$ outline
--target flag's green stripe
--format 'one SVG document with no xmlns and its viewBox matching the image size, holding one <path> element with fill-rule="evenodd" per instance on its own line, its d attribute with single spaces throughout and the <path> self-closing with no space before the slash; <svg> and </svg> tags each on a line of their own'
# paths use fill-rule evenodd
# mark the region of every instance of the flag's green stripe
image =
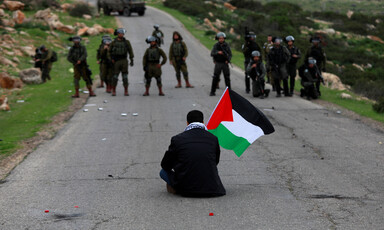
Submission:
<svg viewBox="0 0 384 230">
<path fill-rule="evenodd" d="M 220 146 L 221 146 L 226 149 L 233 150 L 238 157 L 240 157 L 244 151 L 248 148 L 250 144 L 245 138 L 239 137 L 230 132 L 224 125 L 220 124 L 216 129 L 208 130 L 217 137 L 219 141 Z"/>
</svg>

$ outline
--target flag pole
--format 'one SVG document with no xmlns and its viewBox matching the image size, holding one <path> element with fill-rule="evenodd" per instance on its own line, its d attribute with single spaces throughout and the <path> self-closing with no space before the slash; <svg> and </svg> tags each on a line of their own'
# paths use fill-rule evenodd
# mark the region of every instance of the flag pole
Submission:
<svg viewBox="0 0 384 230">
<path fill-rule="evenodd" d="M 209 118 L 207 124 L 206 122 L 206 127 L 207 127 L 211 118 L 213 114 L 220 102 L 223 97 L 228 89 L 228 87 L 226 87 L 224 91 L 216 105 Z"/>
</svg>

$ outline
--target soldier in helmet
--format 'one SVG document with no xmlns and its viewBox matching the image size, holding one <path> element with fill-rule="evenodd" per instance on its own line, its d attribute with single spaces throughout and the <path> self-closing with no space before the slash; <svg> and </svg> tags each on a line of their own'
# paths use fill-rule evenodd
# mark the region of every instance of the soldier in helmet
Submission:
<svg viewBox="0 0 384 230">
<path fill-rule="evenodd" d="M 120 29 L 116 29 L 114 34 L 118 36 L 111 42 L 110 48 L 110 53 L 113 65 L 114 65 L 114 72 L 112 86 L 112 96 L 116 96 L 116 88 L 120 71 L 122 74 L 123 83 L 124 89 L 124 95 L 129 97 L 128 90 L 128 62 L 127 58 L 129 53 L 130 62 L 130 66 L 134 66 L 134 55 L 132 47 L 130 41 L 124 37 L 126 30 L 122 28 L 118 28 Z"/>
<path fill-rule="evenodd" d="M 271 70 L 272 78 L 273 78 L 277 94 L 276 97 L 281 97 L 281 90 L 280 81 L 283 81 L 284 93 L 285 96 L 290 96 L 289 92 L 288 91 L 288 74 L 286 69 L 286 65 L 289 61 L 290 57 L 290 53 L 288 49 L 285 47 L 281 45 L 282 39 L 278 37 L 274 37 L 273 40 L 274 44 L 273 48 L 269 51 L 267 64 L 268 66 Z"/>
<path fill-rule="evenodd" d="M 272 40 L 273 36 L 272 35 L 268 35 L 267 38 L 267 42 L 264 43 L 263 48 L 263 55 L 267 60 L 268 58 L 268 54 L 270 50 L 271 48 L 272 50 L 273 44 Z M 270 83 L 272 86 L 273 91 L 275 91 L 275 87 L 272 76 L 271 75 L 271 70 L 268 65 L 267 67 L 266 65 L 267 75 L 267 83 Z"/>
<path fill-rule="evenodd" d="M 186 63 L 186 59 L 188 55 L 188 50 L 186 45 L 182 38 L 182 37 L 176 30 L 173 34 L 173 41 L 171 44 L 169 51 L 169 57 L 170 63 L 174 68 L 176 72 L 176 76 L 178 83 L 175 87 L 176 88 L 181 88 L 181 73 L 182 71 L 186 84 L 186 88 L 193 88 L 193 86 L 189 83 L 188 72 Z"/>
<path fill-rule="evenodd" d="M 259 46 L 256 42 L 256 36 L 254 32 L 249 32 L 247 35 L 246 33 L 245 42 L 242 46 L 242 50 L 244 55 L 245 60 L 244 61 L 244 66 L 245 70 L 246 70 L 252 58 L 252 53 L 253 51 L 257 51 L 261 52 L 261 48 Z M 249 93 L 250 91 L 250 78 L 247 71 L 245 71 L 245 77 L 246 93 Z"/>
<path fill-rule="evenodd" d="M 264 97 L 268 97 L 270 89 L 265 89 L 265 81 L 266 69 L 264 63 L 263 63 L 260 51 L 253 51 L 251 55 L 252 57 L 246 69 L 247 73 L 250 77 L 252 80 L 252 92 L 254 97 L 260 97 L 260 99 L 264 99 Z"/>
<path fill-rule="evenodd" d="M 50 73 L 50 72 L 52 68 L 52 62 L 51 60 L 53 55 L 53 51 L 47 48 L 43 45 L 39 47 L 39 48 L 41 52 L 41 58 L 40 60 L 42 64 L 42 81 L 45 82 L 47 81 L 45 80 L 51 80 Z"/>
<path fill-rule="evenodd" d="M 287 46 L 286 46 L 290 53 L 290 60 L 287 64 L 287 70 L 289 77 L 289 94 L 292 95 L 293 95 L 295 83 L 296 71 L 296 64 L 299 59 L 300 59 L 301 55 L 300 49 L 298 47 L 294 46 L 294 41 L 295 41 L 294 37 L 290 35 L 285 38 L 286 44 L 287 42 Z"/>
<path fill-rule="evenodd" d="M 326 70 L 325 66 L 326 62 L 326 55 L 321 45 L 320 46 L 321 39 L 318 37 L 316 36 L 312 38 L 311 37 L 310 41 L 312 44 L 312 46 L 308 49 L 306 54 L 305 58 L 307 61 L 309 57 L 313 57 L 316 61 L 316 63 L 317 67 L 320 72 L 323 71 L 325 72 Z M 318 89 L 320 88 L 320 82 L 318 82 L 317 88 Z M 318 90 L 319 97 L 320 96 L 321 96 L 320 90 Z"/>
<path fill-rule="evenodd" d="M 101 80 L 105 82 L 106 84 L 106 92 L 111 94 L 113 81 L 114 70 L 111 57 L 110 54 L 110 44 L 112 43 L 112 39 L 107 37 L 103 39 L 103 46 L 99 50 L 100 54 L 99 55 L 101 66 L 100 65 L 101 73 Z"/>
<path fill-rule="evenodd" d="M 158 47 L 161 47 L 162 44 L 164 44 L 164 33 L 159 29 L 159 25 L 157 24 L 156 24 L 153 26 L 155 30 L 153 31 L 152 36 L 153 36 L 157 39 Z"/>
<path fill-rule="evenodd" d="M 215 64 L 214 73 L 211 89 L 210 96 L 215 96 L 215 92 L 219 81 L 221 72 L 223 72 L 224 77 L 226 86 L 230 89 L 231 88 L 230 79 L 230 74 L 229 65 L 231 61 L 232 55 L 232 53 L 229 44 L 225 42 L 226 37 L 226 33 L 220 32 L 216 35 L 216 40 L 219 40 L 218 41 L 213 47 L 212 52 L 211 50 L 211 55 Z"/>
<path fill-rule="evenodd" d="M 103 79 L 102 76 L 103 76 L 102 71 L 102 61 L 100 56 L 101 52 L 101 51 L 104 47 L 105 46 L 104 41 L 106 39 L 111 39 L 109 35 L 103 35 L 101 40 L 101 44 L 100 44 L 98 49 L 97 51 L 97 55 L 96 60 L 97 58 L 97 64 L 99 64 L 100 80 L 100 86 L 99 84 L 98 88 L 102 88 L 104 87 L 104 83 L 106 83 L 106 79 Z M 108 85 L 106 91 L 107 93 L 108 91 Z"/>
<path fill-rule="evenodd" d="M 299 68 L 299 75 L 301 78 L 301 84 L 304 88 L 303 87 L 300 91 L 300 96 L 302 97 L 306 97 L 309 101 L 311 98 L 316 99 L 318 98 L 320 89 L 316 87 L 323 81 L 323 80 L 320 72 L 317 66 L 317 61 L 313 57 L 309 57 L 307 61 Z"/>
<path fill-rule="evenodd" d="M 158 47 L 157 43 L 157 39 L 153 36 L 149 36 L 146 40 L 147 43 L 150 43 L 150 47 L 146 50 L 144 55 L 143 58 L 143 65 L 145 73 L 145 78 L 146 82 L 145 84 L 146 90 L 143 96 L 149 96 L 149 90 L 152 77 L 156 78 L 158 88 L 159 90 L 159 96 L 165 96 L 162 90 L 161 73 L 162 75 L 161 66 L 166 63 L 167 59 L 165 52 L 160 48 Z M 160 59 L 162 56 L 162 60 L 160 64 Z"/>
<path fill-rule="evenodd" d="M 86 83 L 86 85 L 89 91 L 89 96 L 93 97 L 96 96 L 93 91 L 92 88 L 92 80 L 90 74 L 88 70 L 88 66 L 86 61 L 87 55 L 86 47 L 80 44 L 81 40 L 81 36 L 75 36 L 68 39 L 74 43 L 74 45 L 70 48 L 69 53 L 67 57 L 67 60 L 73 64 L 74 68 L 74 76 L 75 94 L 71 96 L 74 98 L 78 98 L 79 96 L 79 90 L 80 86 L 79 82 L 81 77 Z"/>
</svg>

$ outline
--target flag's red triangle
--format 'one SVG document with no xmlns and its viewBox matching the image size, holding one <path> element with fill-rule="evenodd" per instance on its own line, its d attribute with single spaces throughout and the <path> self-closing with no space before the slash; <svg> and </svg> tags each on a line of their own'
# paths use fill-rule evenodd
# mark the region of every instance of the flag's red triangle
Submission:
<svg viewBox="0 0 384 230">
<path fill-rule="evenodd" d="M 218 127 L 221 122 L 226 121 L 233 122 L 232 105 L 228 89 L 227 88 L 222 97 L 218 103 L 209 120 L 206 126 L 208 130 L 215 129 Z"/>
</svg>

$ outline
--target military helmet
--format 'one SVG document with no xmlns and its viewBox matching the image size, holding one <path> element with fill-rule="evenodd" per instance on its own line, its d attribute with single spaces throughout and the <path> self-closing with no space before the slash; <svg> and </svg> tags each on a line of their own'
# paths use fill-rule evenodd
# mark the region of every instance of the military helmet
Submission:
<svg viewBox="0 0 384 230">
<path fill-rule="evenodd" d="M 311 43 L 316 42 L 320 42 L 321 41 L 320 37 L 316 36 L 315 37 L 311 37 L 310 40 Z"/>
<path fill-rule="evenodd" d="M 146 42 L 149 43 L 156 41 L 157 41 L 156 37 L 152 36 L 149 36 L 146 38 Z"/>
<path fill-rule="evenodd" d="M 273 39 L 272 37 L 272 42 L 275 43 L 281 43 L 282 41 L 283 40 L 279 37 L 274 37 Z"/>
<path fill-rule="evenodd" d="M 37 49 L 42 50 L 46 48 L 45 45 L 42 45 Z"/>
<path fill-rule="evenodd" d="M 217 32 L 216 39 L 217 41 L 220 37 L 224 37 L 222 38 L 226 39 L 226 34 L 223 32 L 219 32 L 218 34 Z"/>
<path fill-rule="evenodd" d="M 110 35 L 103 35 L 102 38 L 102 40 L 107 39 L 111 39 Z"/>
<path fill-rule="evenodd" d="M 295 40 L 293 36 L 290 35 L 286 37 L 285 40 L 287 42 L 291 41 L 294 42 Z"/>
<path fill-rule="evenodd" d="M 159 25 L 157 24 L 156 23 L 153 27 L 156 29 L 159 29 Z"/>
<path fill-rule="evenodd" d="M 76 41 L 80 42 L 82 40 L 80 36 L 72 36 L 74 37 L 70 37 L 69 40 L 69 41 L 78 42 Z"/>
<path fill-rule="evenodd" d="M 102 40 L 103 44 L 110 44 L 112 41 L 112 39 L 110 38 L 105 38 Z"/>
<path fill-rule="evenodd" d="M 262 54 L 258 51 L 256 50 L 252 52 L 252 57 L 258 56 L 259 58 L 261 55 Z"/>
<path fill-rule="evenodd" d="M 119 28 L 114 31 L 114 35 L 123 34 L 127 33 L 125 32 L 127 31 L 123 28 Z"/>
<path fill-rule="evenodd" d="M 257 36 L 254 32 L 250 31 L 246 36 L 246 38 L 251 38 L 256 39 Z"/>
<path fill-rule="evenodd" d="M 311 64 L 316 64 L 317 61 L 315 61 L 317 60 L 312 57 L 309 57 L 308 59 L 308 63 Z"/>
</svg>

